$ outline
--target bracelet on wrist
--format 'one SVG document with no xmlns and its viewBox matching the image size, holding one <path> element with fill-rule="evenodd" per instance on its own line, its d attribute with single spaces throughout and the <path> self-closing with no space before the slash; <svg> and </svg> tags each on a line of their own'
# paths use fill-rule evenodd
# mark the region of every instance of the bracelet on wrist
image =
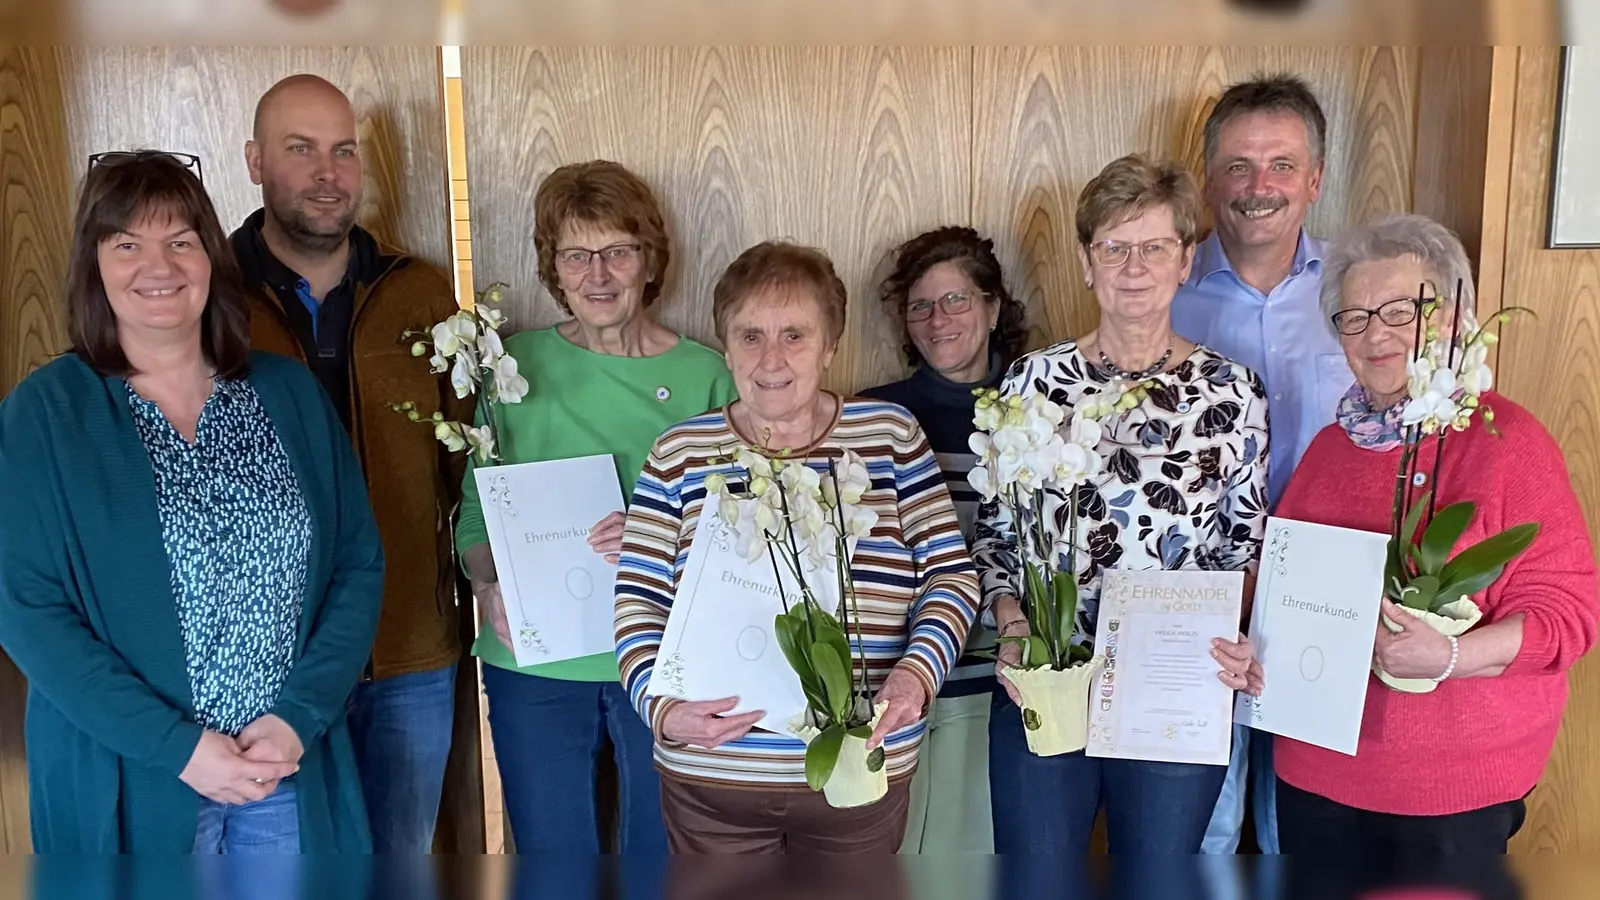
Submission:
<svg viewBox="0 0 1600 900">
<path fill-rule="evenodd" d="M 1441 683 L 1451 677 L 1457 665 L 1459 658 L 1459 640 L 1457 636 L 1447 635 L 1451 647 L 1451 651 L 1449 663 L 1443 673 L 1433 680 L 1437 683 Z"/>
<path fill-rule="evenodd" d="M 1013 635 L 1006 633 L 1015 626 L 1027 626 L 1029 622 L 1024 618 L 1019 618 L 1008 621 L 998 629 L 998 634 L 1003 637 L 1008 637 Z"/>
</svg>

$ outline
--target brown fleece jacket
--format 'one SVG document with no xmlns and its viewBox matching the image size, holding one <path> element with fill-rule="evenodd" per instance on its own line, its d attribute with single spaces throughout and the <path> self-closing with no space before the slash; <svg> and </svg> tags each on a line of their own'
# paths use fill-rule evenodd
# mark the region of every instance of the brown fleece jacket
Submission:
<svg viewBox="0 0 1600 900">
<path fill-rule="evenodd" d="M 429 426 L 392 411 L 389 404 L 411 400 L 425 419 L 440 409 L 448 419 L 471 422 L 472 399 L 458 400 L 445 377 L 430 373 L 426 358 L 412 357 L 406 331 L 428 329 L 458 310 L 451 282 L 431 264 L 379 243 L 359 229 L 352 239 L 367 242 L 364 263 L 351 275 L 355 280 L 349 359 L 350 432 L 365 476 L 386 559 L 383 606 L 369 672 L 375 680 L 452 665 L 461 658 L 472 633 L 470 602 L 458 610 L 452 522 L 459 502 L 466 462 L 464 454 L 447 452 L 435 439 Z M 252 346 L 306 362 L 306 354 L 283 305 L 300 302 L 295 295 L 280 296 L 261 274 L 263 263 L 253 230 L 260 230 L 259 212 L 231 237 L 251 291 Z"/>
</svg>

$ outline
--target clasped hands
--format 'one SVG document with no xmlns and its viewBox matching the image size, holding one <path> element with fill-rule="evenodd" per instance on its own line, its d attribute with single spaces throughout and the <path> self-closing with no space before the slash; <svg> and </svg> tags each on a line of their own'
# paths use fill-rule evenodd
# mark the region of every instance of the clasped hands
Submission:
<svg viewBox="0 0 1600 900">
<path fill-rule="evenodd" d="M 236 805 L 262 800 L 274 794 L 280 780 L 297 772 L 305 749 L 294 729 L 276 715 L 268 714 L 252 722 L 236 738 L 210 730 L 204 731 L 180 779 L 204 797 L 220 803 Z"/>
<path fill-rule="evenodd" d="M 509 648 L 514 647 L 498 580 L 491 574 L 488 578 L 472 578 L 472 590 L 479 608 L 480 620 L 488 624 L 498 639 Z M 619 511 L 607 515 L 591 528 L 587 541 L 591 549 L 602 556 L 608 564 L 616 565 L 619 561 L 626 519 L 625 514 Z M 492 558 L 469 565 L 475 572 L 481 568 L 493 569 Z M 490 556 L 486 551 L 484 557 Z"/>
</svg>

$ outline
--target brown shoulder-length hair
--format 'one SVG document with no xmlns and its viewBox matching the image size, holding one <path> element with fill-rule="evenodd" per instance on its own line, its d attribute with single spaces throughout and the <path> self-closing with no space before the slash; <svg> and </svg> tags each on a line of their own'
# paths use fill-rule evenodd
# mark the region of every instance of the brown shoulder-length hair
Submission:
<svg viewBox="0 0 1600 900">
<path fill-rule="evenodd" d="M 561 289 L 555 258 L 563 226 L 578 223 L 634 234 L 643 248 L 647 280 L 641 296 L 646 309 L 659 297 L 671 255 L 664 217 L 654 194 L 643 180 L 619 163 L 603 160 L 560 166 L 541 183 L 534 200 L 534 239 L 540 279 L 564 312 L 572 314 Z"/>
<path fill-rule="evenodd" d="M 129 158 L 93 166 L 85 176 L 75 217 L 64 298 L 71 351 L 102 375 L 125 377 L 134 373 L 118 338 L 117 321 L 108 298 L 99 263 L 100 244 L 151 217 L 168 215 L 194 229 L 212 270 L 200 326 L 200 343 L 203 356 L 221 378 L 240 377 L 248 372 L 250 346 L 249 307 L 240 271 L 210 199 L 197 176 L 182 163 L 163 153 L 142 150 Z"/>
<path fill-rule="evenodd" d="M 1025 308 L 1007 290 L 1001 266 L 994 252 L 993 242 L 970 227 L 948 226 L 921 234 L 905 242 L 894 253 L 894 269 L 880 284 L 880 298 L 902 327 L 903 350 L 908 364 L 914 368 L 922 362 L 922 357 L 911 338 L 903 317 L 910 290 L 934 266 L 946 262 L 956 265 L 990 301 L 1000 305 L 996 326 L 990 340 L 990 349 L 999 353 L 1003 369 L 1022 355 L 1028 337 Z"/>
</svg>

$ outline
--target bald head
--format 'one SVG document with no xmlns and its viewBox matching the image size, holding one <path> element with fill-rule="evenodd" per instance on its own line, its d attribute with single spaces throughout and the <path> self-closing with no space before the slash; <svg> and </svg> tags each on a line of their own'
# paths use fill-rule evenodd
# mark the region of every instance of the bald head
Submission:
<svg viewBox="0 0 1600 900">
<path fill-rule="evenodd" d="M 341 90 L 327 80 L 313 74 L 297 74 L 280 80 L 261 97 L 255 109 L 253 128 L 253 138 L 260 142 L 264 137 L 264 127 L 273 116 L 282 114 L 284 108 L 292 109 L 297 104 L 325 104 L 348 111 L 353 124 L 354 115 L 350 102 Z"/>
<path fill-rule="evenodd" d="M 360 201 L 362 174 L 355 117 L 350 101 L 337 87 L 316 75 L 298 74 L 281 80 L 262 96 L 256 108 L 252 139 L 246 146 L 247 162 L 254 182 L 262 186 L 264 205 L 272 235 L 289 241 L 308 254 L 329 253 L 343 246 L 355 221 Z"/>
</svg>

